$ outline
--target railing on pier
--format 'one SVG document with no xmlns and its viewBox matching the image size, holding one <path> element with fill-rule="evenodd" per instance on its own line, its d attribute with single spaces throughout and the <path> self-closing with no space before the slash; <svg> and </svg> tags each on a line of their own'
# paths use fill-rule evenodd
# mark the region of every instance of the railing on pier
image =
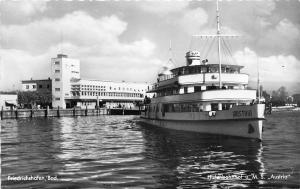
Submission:
<svg viewBox="0 0 300 189">
<path fill-rule="evenodd" d="M 82 109 L 78 108 L 66 109 L 56 108 L 58 109 L 51 109 L 47 108 L 49 109 L 23 109 L 7 110 L 3 110 L 3 108 L 0 112 L 1 117 L 0 115 L 1 120 L 4 119 L 13 119 L 24 118 L 45 117 L 66 117 L 87 116 L 91 116 L 110 115 L 140 115 L 141 110 L 140 109 L 140 108 L 136 109 L 114 108 L 105 108 L 87 109 L 89 108 Z"/>
<path fill-rule="evenodd" d="M 92 109 L 80 109 L 76 108 L 70 109 L 63 109 L 60 108 L 56 109 L 25 109 L 5 110 L 1 109 L 1 120 L 4 119 L 12 119 L 23 118 L 44 117 L 54 117 L 79 116 L 91 116 L 106 115 L 108 112 L 106 108 Z"/>
</svg>

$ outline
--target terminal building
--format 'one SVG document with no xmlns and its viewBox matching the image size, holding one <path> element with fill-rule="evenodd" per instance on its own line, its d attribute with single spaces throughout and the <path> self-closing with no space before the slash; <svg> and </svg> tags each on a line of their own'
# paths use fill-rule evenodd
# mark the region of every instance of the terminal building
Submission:
<svg viewBox="0 0 300 189">
<path fill-rule="evenodd" d="M 136 104 L 143 101 L 147 90 L 147 85 L 140 83 L 116 82 L 107 81 L 89 80 L 74 80 L 71 84 L 70 97 L 65 97 L 65 100 L 68 106 L 72 107 L 75 106 L 86 107 L 92 108 L 96 106 L 111 108 L 123 108 L 130 109 L 135 108 Z"/>
<path fill-rule="evenodd" d="M 86 108 L 106 107 L 107 108 L 119 108 L 134 109 L 138 103 L 141 103 L 144 99 L 146 92 L 148 88 L 148 84 L 144 83 L 120 82 L 106 81 L 82 79 L 80 75 L 80 60 L 68 58 L 68 56 L 63 54 L 58 54 L 57 57 L 51 59 L 51 79 L 49 78 L 46 83 L 45 80 L 30 80 L 22 81 L 22 89 L 25 91 L 39 91 L 45 88 L 50 89 L 52 96 L 52 107 L 69 108 L 77 107 Z"/>
</svg>

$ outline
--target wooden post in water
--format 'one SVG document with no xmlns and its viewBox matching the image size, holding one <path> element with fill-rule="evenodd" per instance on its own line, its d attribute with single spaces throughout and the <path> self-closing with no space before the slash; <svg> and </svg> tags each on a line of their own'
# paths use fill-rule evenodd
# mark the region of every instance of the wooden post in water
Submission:
<svg viewBox="0 0 300 189">
<path fill-rule="evenodd" d="M 1 121 L 3 118 L 3 107 L 2 105 L 1 112 Z"/>
<path fill-rule="evenodd" d="M 138 105 L 139 111 L 139 115 L 141 115 L 141 111 L 139 103 Z"/>
<path fill-rule="evenodd" d="M 33 116 L 33 112 L 34 114 L 33 109 L 31 106 L 30 114 L 30 118 L 34 117 Z"/>
<path fill-rule="evenodd" d="M 75 118 L 76 114 L 76 111 L 74 106 L 73 111 L 73 115 Z"/>
<path fill-rule="evenodd" d="M 45 112 L 45 117 L 48 117 L 49 111 L 49 106 L 47 106 Z"/>
<path fill-rule="evenodd" d="M 57 116 L 58 117 L 60 117 L 60 107 L 58 105 Z"/>
<path fill-rule="evenodd" d="M 87 105 L 85 111 L 85 116 L 87 116 L 87 111 L 88 113 L 87 107 Z"/>
<path fill-rule="evenodd" d="M 16 119 L 18 119 L 18 109 L 16 107 L 15 114 Z"/>
</svg>

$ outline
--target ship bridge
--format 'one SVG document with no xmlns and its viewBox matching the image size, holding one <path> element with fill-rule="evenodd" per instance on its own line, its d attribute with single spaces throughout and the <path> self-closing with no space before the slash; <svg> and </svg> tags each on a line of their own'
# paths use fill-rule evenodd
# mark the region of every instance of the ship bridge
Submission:
<svg viewBox="0 0 300 189">
<path fill-rule="evenodd" d="M 188 93 L 192 92 L 196 92 L 204 90 L 215 89 L 219 88 L 219 64 L 202 64 L 200 65 L 193 65 L 179 67 L 171 70 L 172 74 L 165 75 L 167 77 L 160 76 L 157 83 L 156 82 L 148 92 L 154 92 L 158 93 L 158 96 L 163 96 L 167 95 Z M 240 71 L 244 66 L 237 65 L 223 64 L 221 68 L 222 70 L 222 80 L 223 84 L 222 89 L 243 89 L 247 88 L 249 75 L 241 72 Z"/>
</svg>

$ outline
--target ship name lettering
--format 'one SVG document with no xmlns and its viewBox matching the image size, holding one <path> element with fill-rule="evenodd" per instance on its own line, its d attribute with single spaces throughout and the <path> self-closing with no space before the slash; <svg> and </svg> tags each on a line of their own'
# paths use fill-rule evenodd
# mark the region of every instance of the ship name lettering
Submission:
<svg viewBox="0 0 300 189">
<path fill-rule="evenodd" d="M 240 111 L 233 111 L 233 117 L 252 117 L 252 110 L 242 110 Z"/>
</svg>

